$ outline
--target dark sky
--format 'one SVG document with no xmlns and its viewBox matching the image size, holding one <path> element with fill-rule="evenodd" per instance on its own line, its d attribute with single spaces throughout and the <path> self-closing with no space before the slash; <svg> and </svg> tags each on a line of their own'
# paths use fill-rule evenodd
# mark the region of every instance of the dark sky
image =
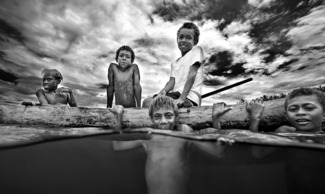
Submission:
<svg viewBox="0 0 325 194">
<path fill-rule="evenodd" d="M 0 5 L 0 100 L 19 102 L 24 101 L 37 101 L 35 91 L 41 87 L 41 72 L 45 69 L 58 69 L 64 76 L 61 86 L 69 87 L 74 90 L 79 106 L 106 107 L 107 68 L 110 62 L 114 62 L 115 52 L 121 45 L 129 45 L 134 49 L 136 56 L 135 62 L 139 65 L 144 98 L 158 92 L 169 79 L 170 63 L 181 56 L 176 44 L 176 32 L 183 22 L 192 21 L 199 26 L 201 34 L 199 44 L 204 50 L 207 58 L 210 62 L 205 68 L 205 83 L 203 94 L 252 76 L 254 81 L 202 100 L 204 105 L 210 105 L 215 102 L 235 103 L 242 99 L 248 100 L 265 95 L 284 93 L 301 86 L 314 87 L 325 83 L 325 3 L 320 0 L 209 0 L 197 1 L 193 0 L 163 1 L 135 0 L 116 1 L 110 0 L 55 0 L 1 0 Z"/>
</svg>

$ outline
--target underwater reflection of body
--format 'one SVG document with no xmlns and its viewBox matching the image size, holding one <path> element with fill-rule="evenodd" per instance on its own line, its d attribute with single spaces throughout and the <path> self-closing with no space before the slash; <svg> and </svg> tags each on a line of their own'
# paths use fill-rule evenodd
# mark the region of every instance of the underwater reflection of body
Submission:
<svg viewBox="0 0 325 194">
<path fill-rule="evenodd" d="M 67 194 L 75 193 L 82 194 L 97 193 L 140 194 L 147 193 L 145 174 L 147 153 L 141 148 L 119 152 L 113 150 L 112 141 L 135 141 L 140 140 L 151 141 L 150 136 L 146 133 L 105 134 L 79 138 L 66 138 L 54 141 L 47 141 L 28 145 L 5 148 L 0 148 L 0 193 Z M 188 160 L 184 161 L 190 171 L 184 171 L 190 176 L 186 179 L 189 193 L 195 193 L 213 194 L 217 193 L 228 194 L 238 193 L 263 194 L 323 193 L 325 186 L 324 182 L 325 178 L 325 146 L 317 148 L 309 147 L 304 144 L 298 147 L 288 146 L 263 145 L 263 142 L 254 144 L 250 142 L 244 143 L 237 143 L 227 147 L 225 157 L 220 158 L 212 156 L 196 146 L 191 142 L 201 142 L 205 145 L 213 144 L 213 142 L 167 137 L 166 145 L 173 141 L 186 141 L 185 145 Z M 257 147 L 261 149 L 274 149 L 271 153 L 258 157 L 252 155 L 252 149 Z M 325 136 L 318 135 L 319 142 L 325 142 Z M 163 135 L 160 135 L 159 139 L 164 139 Z M 175 174 L 179 170 L 174 168 Z M 50 136 L 53 133 L 45 133 Z M 0 137 L 6 135 L 1 133 Z M 156 172 L 155 176 L 160 176 Z M 171 178 L 166 180 L 175 180 Z"/>
<path fill-rule="evenodd" d="M 221 142 L 217 141 L 218 143 L 194 141 L 166 135 L 152 134 L 149 140 L 119 141 L 113 141 L 113 150 L 125 150 L 142 147 L 146 150 L 147 156 L 145 174 L 148 192 L 150 194 L 161 194 L 165 193 L 172 194 L 181 194 L 189 193 L 189 188 L 188 183 L 190 170 L 189 166 L 190 158 L 189 160 L 190 147 L 194 147 L 219 158 L 224 156 L 225 152 L 225 145 L 221 145 Z M 160 130 L 154 130 L 162 133 L 166 133 L 166 131 Z"/>
</svg>

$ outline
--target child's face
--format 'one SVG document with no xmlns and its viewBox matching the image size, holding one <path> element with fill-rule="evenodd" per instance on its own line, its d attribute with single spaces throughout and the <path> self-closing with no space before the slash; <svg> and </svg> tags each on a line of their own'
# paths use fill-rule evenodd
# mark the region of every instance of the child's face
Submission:
<svg viewBox="0 0 325 194">
<path fill-rule="evenodd" d="M 299 96 L 292 99 L 288 100 L 288 105 L 286 111 L 289 122 L 299 131 L 303 131 L 314 132 L 321 130 L 321 126 L 323 118 L 323 109 L 321 105 L 318 101 L 316 96 L 312 95 L 313 96 Z"/>
<path fill-rule="evenodd" d="M 121 50 L 119 53 L 118 58 L 118 63 L 120 67 L 125 68 L 131 65 L 131 52 L 125 50 Z"/>
<path fill-rule="evenodd" d="M 192 29 L 188 29 L 185 28 L 181 29 L 178 35 L 177 39 L 178 47 L 182 53 L 185 53 L 192 49 L 194 45 L 194 30 Z"/>
<path fill-rule="evenodd" d="M 156 129 L 171 130 L 173 130 L 176 122 L 177 118 L 172 108 L 161 108 L 153 111 L 153 117 L 151 118 L 153 123 L 154 123 Z"/>
<path fill-rule="evenodd" d="M 45 74 L 43 78 L 43 86 L 45 90 L 52 91 L 56 90 L 59 83 L 59 81 L 52 76 L 48 74 Z"/>
</svg>

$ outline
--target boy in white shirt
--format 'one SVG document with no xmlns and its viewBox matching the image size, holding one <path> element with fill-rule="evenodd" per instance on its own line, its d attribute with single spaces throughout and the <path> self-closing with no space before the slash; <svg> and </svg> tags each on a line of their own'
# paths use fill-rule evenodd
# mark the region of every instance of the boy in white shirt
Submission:
<svg viewBox="0 0 325 194">
<path fill-rule="evenodd" d="M 169 96 L 175 99 L 175 104 L 181 106 L 185 101 L 191 105 L 196 106 L 200 105 L 202 89 L 203 79 L 203 68 L 201 64 L 204 59 L 204 54 L 202 49 L 200 46 L 196 46 L 199 40 L 200 33 L 198 27 L 194 24 L 189 22 L 185 22 L 180 28 L 177 33 L 177 41 L 178 47 L 181 52 L 182 56 L 171 64 L 171 68 L 170 79 L 165 86 L 159 93 L 160 94 Z M 143 103 L 143 107 L 149 107 L 152 98 L 146 98 Z"/>
</svg>

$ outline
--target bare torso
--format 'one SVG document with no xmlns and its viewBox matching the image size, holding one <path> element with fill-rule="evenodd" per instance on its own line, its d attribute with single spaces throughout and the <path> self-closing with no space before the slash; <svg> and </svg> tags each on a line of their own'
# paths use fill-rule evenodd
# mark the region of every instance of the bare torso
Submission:
<svg viewBox="0 0 325 194">
<path fill-rule="evenodd" d="M 187 184 L 189 175 L 187 150 L 187 146 L 189 145 L 188 141 L 184 139 L 174 137 L 159 135 L 153 135 L 151 139 L 144 142 L 144 146 L 147 152 L 146 171 L 146 179 L 149 193 L 161 194 L 162 193 L 177 194 L 188 193 L 188 184 Z"/>
<path fill-rule="evenodd" d="M 36 92 L 42 94 L 46 99 L 48 103 L 49 104 L 53 105 L 62 104 L 68 104 L 69 94 L 67 93 L 55 93 L 54 91 L 48 92 L 44 91 L 46 90 L 40 89 Z"/>
<path fill-rule="evenodd" d="M 131 66 L 127 69 L 123 71 L 119 69 L 119 68 L 116 64 L 113 69 L 114 75 L 114 82 L 115 100 L 115 104 L 118 105 L 122 105 L 126 108 L 131 107 L 136 107 L 136 102 L 135 98 L 134 85 L 133 77 L 134 71 L 134 67 L 133 65 Z"/>
</svg>

